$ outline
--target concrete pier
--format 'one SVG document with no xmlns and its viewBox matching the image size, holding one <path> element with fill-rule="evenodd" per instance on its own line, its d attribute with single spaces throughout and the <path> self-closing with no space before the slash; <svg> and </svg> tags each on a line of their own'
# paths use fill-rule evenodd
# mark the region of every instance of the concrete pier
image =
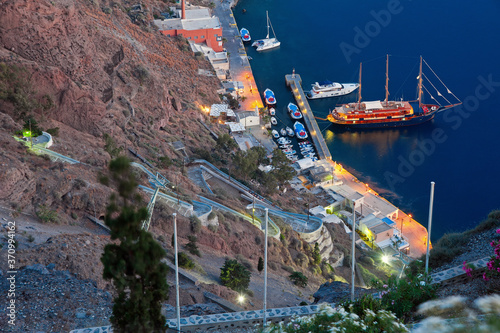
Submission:
<svg viewBox="0 0 500 333">
<path fill-rule="evenodd" d="M 307 127 L 309 131 L 310 137 L 317 150 L 319 159 L 326 159 L 331 161 L 332 159 L 331 155 L 317 123 L 312 112 L 304 92 L 301 85 L 302 81 L 300 75 L 296 74 L 286 74 L 285 78 L 287 86 L 291 89 L 296 101 L 299 108 L 303 115 L 303 118 Z"/>
</svg>

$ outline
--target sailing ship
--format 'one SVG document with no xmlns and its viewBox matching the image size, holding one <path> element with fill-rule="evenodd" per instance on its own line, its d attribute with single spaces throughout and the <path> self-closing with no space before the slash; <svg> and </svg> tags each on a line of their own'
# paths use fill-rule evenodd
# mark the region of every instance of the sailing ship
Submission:
<svg viewBox="0 0 500 333">
<path fill-rule="evenodd" d="M 240 34 L 243 42 L 247 42 L 251 41 L 251 37 L 249 32 L 248 29 L 244 28 L 243 27 L 240 31 Z"/>
<path fill-rule="evenodd" d="M 277 39 L 275 33 L 268 15 L 268 13 L 266 10 L 267 24 L 267 34 L 265 39 L 256 40 L 253 44 L 252 42 L 252 46 L 257 48 L 255 49 L 258 51 L 262 51 L 278 47 L 280 46 L 280 42 Z M 270 32 L 269 30 L 270 26 L 274 37 L 273 38 L 269 38 L 270 36 Z"/>
<path fill-rule="evenodd" d="M 389 56 L 387 56 L 386 65 L 386 95 L 384 101 L 361 101 L 361 76 L 362 64 L 360 64 L 359 87 L 359 95 L 358 102 L 343 104 L 331 111 L 327 118 L 332 123 L 353 128 L 370 128 L 393 127 L 416 125 L 432 120 L 437 113 L 454 107 L 462 103 L 446 86 L 422 57 L 420 57 L 420 63 L 418 79 L 418 98 L 414 101 L 388 101 L 389 91 L 388 86 L 389 78 L 388 74 L 389 64 Z M 448 94 L 458 101 L 452 104 L 444 95 L 442 95 L 436 87 L 427 77 L 422 71 L 423 62 L 437 78 L 446 89 Z M 423 102 L 423 90 L 425 90 L 436 103 L 432 104 Z M 436 90 L 438 97 L 448 104 L 443 105 L 435 98 L 434 98 L 428 89 Z M 429 89 L 422 83 L 424 76 L 429 82 Z"/>
</svg>

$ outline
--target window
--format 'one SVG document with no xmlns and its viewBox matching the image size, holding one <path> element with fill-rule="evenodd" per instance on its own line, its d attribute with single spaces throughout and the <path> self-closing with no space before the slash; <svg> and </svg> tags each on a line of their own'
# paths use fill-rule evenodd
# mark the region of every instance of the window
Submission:
<svg viewBox="0 0 500 333">
<path fill-rule="evenodd" d="M 202 34 L 200 38 L 204 39 L 206 37 L 203 35 Z"/>
<path fill-rule="evenodd" d="M 191 37 L 186 38 L 189 40 L 191 40 Z"/>
<path fill-rule="evenodd" d="M 198 39 L 198 36 L 195 36 L 194 39 Z"/>
<path fill-rule="evenodd" d="M 218 41 L 222 41 L 222 37 L 218 36 L 215 37 L 217 37 L 216 40 Z"/>
</svg>

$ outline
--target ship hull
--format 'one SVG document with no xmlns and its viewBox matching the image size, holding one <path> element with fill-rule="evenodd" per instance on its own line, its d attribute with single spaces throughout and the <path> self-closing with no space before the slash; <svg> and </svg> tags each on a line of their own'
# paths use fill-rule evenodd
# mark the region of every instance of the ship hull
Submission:
<svg viewBox="0 0 500 333">
<path fill-rule="evenodd" d="M 336 119 L 328 118 L 333 125 L 349 128 L 365 129 L 384 128 L 390 128 L 410 126 L 418 125 L 432 120 L 435 116 L 436 113 L 442 110 L 442 108 L 437 108 L 436 110 L 428 112 L 424 112 L 418 105 L 417 103 L 411 103 L 414 109 L 414 110 L 418 110 L 415 114 L 407 118 L 393 119 L 362 120 L 358 120 L 354 122 L 350 121 L 341 121 Z"/>
</svg>

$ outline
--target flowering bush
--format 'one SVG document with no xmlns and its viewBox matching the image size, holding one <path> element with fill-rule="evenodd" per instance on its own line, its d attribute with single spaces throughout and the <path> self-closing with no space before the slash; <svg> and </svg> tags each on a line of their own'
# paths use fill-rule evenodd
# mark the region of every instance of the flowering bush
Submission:
<svg viewBox="0 0 500 333">
<path fill-rule="evenodd" d="M 384 284 L 380 283 L 374 283 L 374 287 L 380 291 L 379 295 L 381 298 L 383 308 L 384 308 L 392 312 L 399 318 L 405 321 L 409 319 L 417 308 L 418 305 L 436 297 L 436 291 L 438 286 L 436 284 L 432 285 L 430 283 L 431 281 L 429 276 L 415 275 L 408 273 L 406 277 L 407 278 L 399 279 L 395 276 L 390 277 L 388 281 Z"/>
<path fill-rule="evenodd" d="M 494 249 L 494 254 L 491 258 L 487 265 L 487 269 L 483 276 L 483 280 L 488 281 L 494 277 L 500 276 L 500 240 L 496 241 L 493 240 L 490 244 Z M 475 269 L 474 265 L 470 264 L 465 261 L 464 260 L 462 269 L 465 271 L 468 276 L 471 276 L 471 272 Z M 495 232 L 500 235 L 500 228 Z"/>
<path fill-rule="evenodd" d="M 474 301 L 474 309 L 467 307 L 465 302 L 466 298 L 461 296 L 454 296 L 443 299 L 426 302 L 419 306 L 418 313 L 425 315 L 432 315 L 418 324 L 416 328 L 411 331 L 414 333 L 457 333 L 466 332 L 483 333 L 500 332 L 500 295 L 496 294 L 479 298 Z M 438 316 L 446 316 L 446 320 Z M 450 316 L 456 318 L 450 319 Z M 477 316 L 480 312 L 481 316 Z"/>
<path fill-rule="evenodd" d="M 491 278 L 496 276 L 500 276 L 500 240 L 496 241 L 493 241 L 489 244 L 494 248 L 494 254 L 491 258 L 489 262 L 487 264 L 487 271 L 483 274 L 483 278 L 486 282 L 487 281 Z M 495 232 L 500 235 L 500 229 L 499 229 Z"/>
<path fill-rule="evenodd" d="M 262 332 L 269 333 L 287 332 L 300 333 L 322 333 L 339 332 L 350 333 L 367 332 L 372 333 L 385 332 L 389 333 L 402 332 L 409 332 L 407 328 L 400 322 L 393 313 L 385 310 L 380 310 L 375 312 L 369 309 L 366 309 L 363 316 L 359 316 L 355 313 L 346 311 L 343 307 L 333 308 L 329 305 L 323 304 L 318 314 L 310 316 L 297 317 L 292 319 L 289 323 L 269 326 Z"/>
</svg>

